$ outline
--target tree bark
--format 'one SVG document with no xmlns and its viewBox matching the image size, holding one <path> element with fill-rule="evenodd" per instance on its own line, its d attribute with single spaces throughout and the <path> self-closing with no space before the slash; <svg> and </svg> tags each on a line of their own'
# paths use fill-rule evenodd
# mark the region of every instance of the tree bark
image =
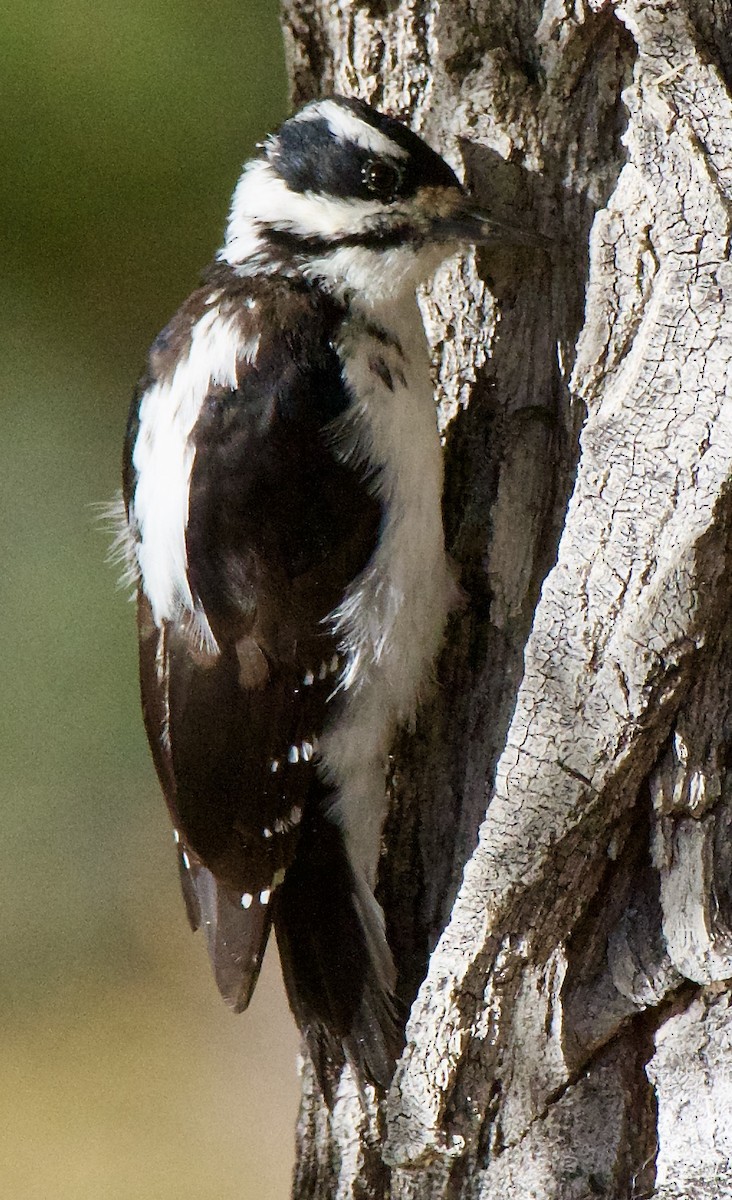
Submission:
<svg viewBox="0 0 732 1200">
<path fill-rule="evenodd" d="M 330 1118 L 305 1067 L 294 1194 L 300 1200 L 505 1200 L 732 1197 L 732 774 L 732 264 L 728 261 L 732 191 L 732 16 L 729 0 L 339 0 L 284 0 L 284 22 L 294 104 L 333 91 L 360 96 L 406 120 L 444 154 L 494 213 L 554 238 L 554 251 L 472 253 L 445 266 L 423 298 L 446 453 L 445 525 L 469 603 L 451 622 L 434 697 L 395 749 L 381 893 L 409 1016 L 406 1049 L 385 1102 L 364 1108 L 353 1080 L 344 1073 Z"/>
</svg>

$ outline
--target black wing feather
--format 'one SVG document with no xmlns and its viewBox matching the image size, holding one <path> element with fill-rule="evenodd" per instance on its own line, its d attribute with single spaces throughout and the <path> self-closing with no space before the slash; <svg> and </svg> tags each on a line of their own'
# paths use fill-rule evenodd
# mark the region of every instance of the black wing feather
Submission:
<svg viewBox="0 0 732 1200">
<path fill-rule="evenodd" d="M 140 671 L 145 721 L 158 773 L 178 835 L 183 888 L 190 924 L 204 929 L 220 992 L 235 1009 L 246 1007 L 258 974 L 272 918 L 270 896 L 293 861 L 303 821 L 328 801 L 316 771 L 316 740 L 338 699 L 333 697 L 338 648 L 325 620 L 374 553 L 381 521 L 381 507 L 359 466 L 338 452 L 333 423 L 351 404 L 332 341 L 342 313 L 329 299 L 304 286 L 284 286 L 281 281 L 256 293 L 260 321 L 257 359 L 240 363 L 236 389 L 211 388 L 192 434 L 195 456 L 190 485 L 186 542 L 190 588 L 220 647 L 218 655 L 202 652 L 191 632 L 189 618 L 155 628 L 143 590 L 140 596 Z M 152 353 L 160 370 L 172 371 L 191 325 L 195 297 L 180 312 L 181 334 L 173 323 Z M 231 282 L 230 309 L 242 320 L 242 342 L 252 338 L 239 281 Z M 136 482 L 128 463 L 125 480 L 128 503 Z"/>
</svg>

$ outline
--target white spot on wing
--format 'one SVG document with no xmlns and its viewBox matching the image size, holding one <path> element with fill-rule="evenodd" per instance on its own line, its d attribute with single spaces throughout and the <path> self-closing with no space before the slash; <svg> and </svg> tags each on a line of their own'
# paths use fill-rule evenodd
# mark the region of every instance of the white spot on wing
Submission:
<svg viewBox="0 0 732 1200">
<path fill-rule="evenodd" d="M 259 900 L 261 905 L 266 906 L 270 899 L 271 894 L 270 889 L 263 889 L 259 895 Z"/>
<path fill-rule="evenodd" d="M 313 756 L 313 744 L 305 740 L 301 745 L 301 753 L 303 760 L 307 762 L 311 760 Z"/>
<path fill-rule="evenodd" d="M 272 829 L 268 827 L 264 827 L 262 831 L 264 839 L 271 839 L 273 835 Z"/>
<path fill-rule="evenodd" d="M 182 858 L 183 864 L 186 870 L 190 870 L 190 860 L 188 854 L 184 851 L 182 854 Z"/>
<path fill-rule="evenodd" d="M 279 760 L 275 759 L 271 761 L 270 768 L 271 773 L 276 773 L 279 769 L 280 764 Z"/>
<path fill-rule="evenodd" d="M 296 745 L 292 745 L 288 751 L 288 762 L 291 764 L 297 764 L 300 756 L 298 747 Z"/>
<path fill-rule="evenodd" d="M 312 671 L 308 670 L 305 674 L 303 680 L 303 686 L 312 686 L 314 682 L 315 677 Z"/>
<path fill-rule="evenodd" d="M 245 909 L 249 909 L 253 901 L 253 895 L 245 891 L 241 898 L 241 907 Z"/>
</svg>

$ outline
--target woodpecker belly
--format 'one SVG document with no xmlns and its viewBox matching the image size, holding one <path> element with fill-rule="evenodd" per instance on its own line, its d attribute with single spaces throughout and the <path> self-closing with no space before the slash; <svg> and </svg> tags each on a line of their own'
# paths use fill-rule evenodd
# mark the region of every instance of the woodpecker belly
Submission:
<svg viewBox="0 0 732 1200">
<path fill-rule="evenodd" d="M 336 817 L 341 822 L 353 857 L 373 887 L 385 812 L 384 765 L 398 724 L 411 721 L 429 676 L 456 590 L 446 559 L 441 514 L 442 464 L 427 348 L 416 302 L 403 306 L 398 316 L 389 310 L 382 314 L 355 312 L 344 325 L 337 344 L 345 382 L 354 400 L 343 419 L 349 431 L 349 452 L 367 462 L 385 511 L 379 544 L 365 570 L 352 582 L 331 618 L 345 660 L 341 680 L 345 701 L 336 719 L 326 729 L 321 746 L 323 775 L 337 787 Z"/>
</svg>

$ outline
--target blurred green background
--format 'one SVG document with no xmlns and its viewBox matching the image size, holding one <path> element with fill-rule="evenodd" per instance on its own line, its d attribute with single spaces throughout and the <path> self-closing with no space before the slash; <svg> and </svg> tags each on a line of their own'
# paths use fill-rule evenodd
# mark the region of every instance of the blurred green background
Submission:
<svg viewBox="0 0 732 1200">
<path fill-rule="evenodd" d="M 132 607 L 104 561 L 108 538 L 93 508 L 117 490 L 127 404 L 147 346 L 190 289 L 220 241 L 230 191 L 254 143 L 286 113 L 286 89 L 276 0 L 27 0 L 0 10 L 2 131 L 0 308 L 3 433 L 0 445 L 4 694 L 2 708 L 2 838 L 0 845 L 2 1044 L 0 1051 L 0 1196 L 21 1200 L 266 1200 L 288 1196 L 296 1104 L 295 1037 L 272 952 L 250 1011 L 234 1018 L 217 998 L 201 940 L 187 929 L 177 882 L 170 828 L 145 745 L 138 705 Z"/>
</svg>

